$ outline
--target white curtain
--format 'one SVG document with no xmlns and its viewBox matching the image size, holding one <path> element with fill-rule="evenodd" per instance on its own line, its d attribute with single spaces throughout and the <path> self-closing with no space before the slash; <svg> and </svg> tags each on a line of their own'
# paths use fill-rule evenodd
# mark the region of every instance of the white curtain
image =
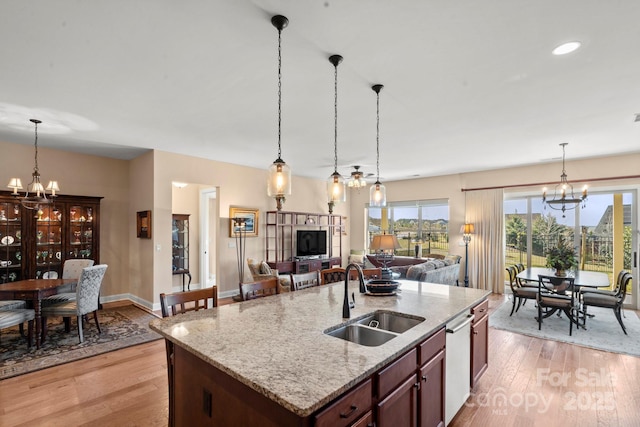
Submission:
<svg viewBox="0 0 640 427">
<path fill-rule="evenodd" d="M 468 248 L 469 254 L 468 267 L 470 287 L 489 290 L 502 294 L 504 290 L 504 230 L 503 193 L 502 189 L 467 191 L 465 195 L 466 211 L 466 222 L 474 225 L 475 230 Z"/>
</svg>

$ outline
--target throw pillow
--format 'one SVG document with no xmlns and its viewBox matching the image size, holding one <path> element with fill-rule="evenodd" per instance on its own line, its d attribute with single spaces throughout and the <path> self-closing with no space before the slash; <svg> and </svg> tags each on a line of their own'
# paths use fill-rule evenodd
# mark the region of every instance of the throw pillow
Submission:
<svg viewBox="0 0 640 427">
<path fill-rule="evenodd" d="M 455 264 L 460 262 L 461 257 L 458 255 L 447 255 L 444 260 L 446 264 L 447 261 L 448 262 L 450 263 L 446 265 L 450 265 Z"/>
<path fill-rule="evenodd" d="M 260 264 L 260 274 L 267 275 L 273 275 L 273 272 L 271 268 L 268 264 L 267 262 L 263 261 Z"/>
<path fill-rule="evenodd" d="M 445 265 L 444 261 L 436 259 L 432 261 L 431 261 L 434 265 L 436 269 L 444 267 Z"/>
<path fill-rule="evenodd" d="M 247 261 L 249 269 L 250 272 L 252 276 L 256 276 L 260 274 L 260 270 L 261 262 L 255 260 L 248 257 Z"/>
</svg>

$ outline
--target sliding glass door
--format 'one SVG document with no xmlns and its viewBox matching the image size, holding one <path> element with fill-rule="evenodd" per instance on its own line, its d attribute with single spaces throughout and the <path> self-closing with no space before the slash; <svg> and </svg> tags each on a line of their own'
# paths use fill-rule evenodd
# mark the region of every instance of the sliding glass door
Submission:
<svg viewBox="0 0 640 427">
<path fill-rule="evenodd" d="M 636 191 L 615 191 L 590 194 L 584 206 L 564 212 L 551 209 L 542 203 L 540 196 L 519 196 L 505 197 L 504 207 L 505 217 L 505 266 L 521 263 L 529 267 L 542 267 L 546 265 L 546 254 L 549 248 L 554 246 L 561 237 L 572 243 L 578 256 L 578 269 L 607 273 L 613 288 L 619 270 L 625 270 L 636 274 L 637 266 L 633 264 L 637 245 L 635 216 L 633 212 L 636 205 Z M 629 285 L 626 303 L 636 307 L 638 302 L 633 287 Z"/>
</svg>

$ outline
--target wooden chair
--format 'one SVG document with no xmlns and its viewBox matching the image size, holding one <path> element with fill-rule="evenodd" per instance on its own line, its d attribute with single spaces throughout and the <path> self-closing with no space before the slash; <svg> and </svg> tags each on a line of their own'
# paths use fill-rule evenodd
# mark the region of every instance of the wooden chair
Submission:
<svg viewBox="0 0 640 427">
<path fill-rule="evenodd" d="M 382 279 L 382 268 L 369 268 L 367 269 L 362 269 L 364 280 L 378 279 Z M 350 270 L 349 275 L 349 280 L 358 280 L 358 275 L 356 270 Z"/>
<path fill-rule="evenodd" d="M 295 274 L 292 273 L 290 274 L 292 287 L 294 291 L 295 291 L 311 287 L 320 286 L 320 276 L 318 270 L 312 272 Z"/>
<path fill-rule="evenodd" d="M 524 287 L 520 286 L 520 283 L 517 278 L 518 271 L 516 266 L 512 266 L 505 268 L 509 275 L 509 283 L 512 293 L 512 309 L 510 315 L 510 317 L 513 313 L 518 311 L 521 305 L 529 299 L 536 300 L 538 291 L 536 288 L 528 287 Z M 517 302 L 517 308 L 516 305 L 516 300 Z"/>
<path fill-rule="evenodd" d="M 618 275 L 616 280 L 616 284 L 613 290 L 609 289 L 598 288 L 588 287 L 584 286 L 579 289 L 580 294 L 583 295 L 586 293 L 593 293 L 602 295 L 615 296 L 619 293 L 621 287 L 626 280 L 626 276 L 631 274 L 622 269 Z"/>
<path fill-rule="evenodd" d="M 622 321 L 621 311 L 626 295 L 627 288 L 629 283 L 632 279 L 632 275 L 629 273 L 623 274 L 623 280 L 617 294 L 613 296 L 609 295 L 590 292 L 582 294 L 582 305 L 583 325 L 586 326 L 587 310 L 588 306 L 596 307 L 609 308 L 613 309 L 615 315 L 625 335 L 628 335 L 625 327 Z"/>
<path fill-rule="evenodd" d="M 241 284 L 242 297 L 244 301 L 275 295 L 279 293 L 278 279 L 274 277 L 269 279 L 248 283 Z"/>
<path fill-rule="evenodd" d="M 574 277 L 563 277 L 539 275 L 537 300 L 538 312 L 537 319 L 540 331 L 543 319 L 548 317 L 559 310 L 565 313 L 569 319 L 570 329 L 570 337 L 572 334 L 573 324 L 580 326 L 577 319 L 579 314 L 575 300 Z"/>
<path fill-rule="evenodd" d="M 346 277 L 345 269 L 340 267 L 332 267 L 334 268 L 325 269 L 320 271 L 320 277 L 322 286 L 323 285 L 331 283 L 340 282 L 344 282 Z"/>
<path fill-rule="evenodd" d="M 182 292 L 178 292 L 170 294 L 161 293 L 160 297 L 162 316 L 167 317 L 191 311 L 196 311 L 209 308 L 209 299 L 212 299 L 211 307 L 218 307 L 217 285 L 210 288 Z"/>
</svg>

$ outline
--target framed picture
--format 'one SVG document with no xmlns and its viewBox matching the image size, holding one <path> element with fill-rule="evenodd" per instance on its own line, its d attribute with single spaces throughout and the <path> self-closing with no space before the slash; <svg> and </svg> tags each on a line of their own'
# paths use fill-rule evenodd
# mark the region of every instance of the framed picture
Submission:
<svg viewBox="0 0 640 427">
<path fill-rule="evenodd" d="M 229 218 L 230 218 L 229 237 L 234 237 L 242 225 L 246 236 L 251 237 L 258 237 L 259 217 L 259 210 L 255 209 L 238 207 L 230 207 Z M 239 221 L 235 221 L 234 218 L 240 219 L 243 224 L 239 224 Z"/>
<path fill-rule="evenodd" d="M 152 236 L 152 228 L 151 211 L 138 211 L 137 214 L 137 238 L 146 238 L 150 239 Z"/>
</svg>

